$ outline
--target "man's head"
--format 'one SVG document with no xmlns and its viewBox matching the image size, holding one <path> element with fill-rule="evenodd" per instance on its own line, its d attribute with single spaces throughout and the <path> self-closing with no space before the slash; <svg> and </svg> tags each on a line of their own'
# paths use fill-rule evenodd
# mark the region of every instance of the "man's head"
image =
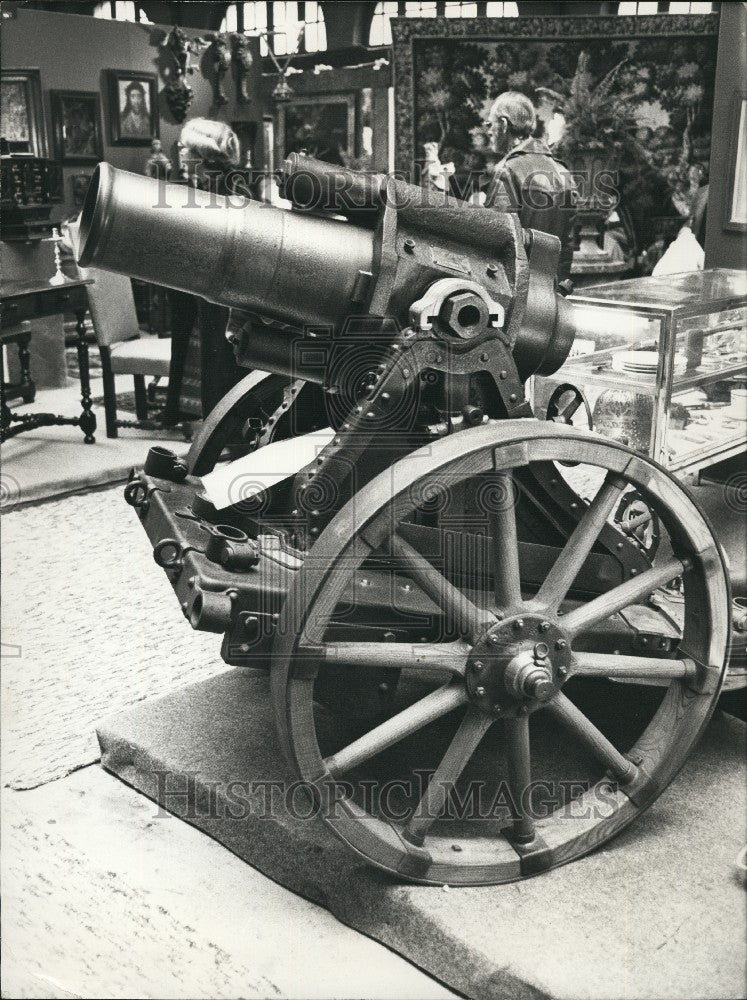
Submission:
<svg viewBox="0 0 747 1000">
<path fill-rule="evenodd" d="M 489 119 L 494 146 L 498 152 L 502 152 L 511 147 L 514 143 L 532 135 L 535 130 L 537 121 L 535 109 L 531 101 L 525 95 L 518 92 L 508 91 L 499 95 L 494 102 L 489 113 Z"/>
<path fill-rule="evenodd" d="M 128 84 L 125 91 L 127 104 L 135 113 L 139 114 L 145 109 L 145 90 L 143 84 L 138 81 L 133 81 Z"/>
</svg>

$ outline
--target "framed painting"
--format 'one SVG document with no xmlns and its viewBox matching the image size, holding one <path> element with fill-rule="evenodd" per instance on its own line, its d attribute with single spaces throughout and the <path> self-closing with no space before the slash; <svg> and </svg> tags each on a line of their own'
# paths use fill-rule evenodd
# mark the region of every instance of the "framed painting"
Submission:
<svg viewBox="0 0 747 1000">
<path fill-rule="evenodd" d="M 342 166 L 355 152 L 355 96 L 352 92 L 293 98 L 279 107 L 279 123 L 280 157 L 284 158 L 292 152 L 305 152 L 309 155 L 324 161 Z"/>
<path fill-rule="evenodd" d="M 504 91 L 518 91 L 529 97 L 537 109 L 538 126 L 535 134 L 590 188 L 580 191 L 582 202 L 601 173 L 614 175 L 614 199 L 629 211 L 640 249 L 659 239 L 665 219 L 675 227 L 688 217 L 697 188 L 708 180 L 719 14 L 598 17 L 432 18 L 392 20 L 395 91 L 396 169 L 417 183 L 426 155 L 424 144 L 436 144 L 440 162 L 455 165 L 451 189 L 486 190 L 502 150 L 495 148 L 486 122 L 493 100 Z"/>
<path fill-rule="evenodd" d="M 48 153 L 42 102 L 40 73 L 39 69 L 1 69 L 0 74 L 0 128 L 3 151 L 10 154 L 43 157 L 47 157 Z"/>
<path fill-rule="evenodd" d="M 729 162 L 729 185 L 724 224 L 725 229 L 743 233 L 747 232 L 747 92 L 743 91 L 734 95 L 731 123 L 732 141 Z"/>
<path fill-rule="evenodd" d="M 113 145 L 149 146 L 154 138 L 159 138 L 159 118 L 158 109 L 157 78 L 155 74 L 118 70 L 108 70 L 110 107 L 111 139 Z"/>
<path fill-rule="evenodd" d="M 100 119 L 100 105 L 98 92 L 87 92 L 52 90 L 50 94 L 52 110 L 52 122 L 56 157 L 62 164 L 93 164 L 103 159 L 103 150 Z"/>
</svg>

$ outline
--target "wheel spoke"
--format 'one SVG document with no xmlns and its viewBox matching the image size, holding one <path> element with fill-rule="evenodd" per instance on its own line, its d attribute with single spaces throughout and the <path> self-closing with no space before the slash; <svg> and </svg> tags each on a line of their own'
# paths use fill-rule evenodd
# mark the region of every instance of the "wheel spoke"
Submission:
<svg viewBox="0 0 747 1000">
<path fill-rule="evenodd" d="M 581 405 L 582 401 L 580 397 L 575 396 L 561 409 L 558 410 L 558 416 L 562 418 L 564 422 L 569 423 Z"/>
<path fill-rule="evenodd" d="M 486 627 L 494 623 L 494 618 L 488 611 L 479 608 L 471 601 L 420 553 L 401 536 L 395 535 L 392 539 L 392 548 L 394 555 L 404 563 L 407 572 L 421 589 L 444 610 L 461 634 L 467 636 L 474 643 Z"/>
<path fill-rule="evenodd" d="M 510 472 L 495 473 L 499 503 L 496 510 L 491 511 L 491 529 L 493 541 L 495 601 L 498 606 L 506 611 L 521 604 L 520 574 L 515 505 L 515 487 L 513 477 Z"/>
<path fill-rule="evenodd" d="M 602 677 L 616 679 L 649 679 L 653 680 L 684 679 L 696 677 L 696 666 L 693 660 L 685 659 L 655 658 L 597 653 L 579 652 L 573 654 L 572 675 L 580 676 Z"/>
<path fill-rule="evenodd" d="M 528 843 L 534 839 L 535 831 L 533 819 L 524 809 L 524 799 L 531 781 L 531 763 L 529 733 L 529 716 L 519 716 L 515 718 L 506 718 L 504 722 L 505 740 L 510 788 L 513 801 L 518 811 L 518 815 L 513 821 L 513 839 L 521 843 Z"/>
<path fill-rule="evenodd" d="M 415 669 L 443 669 L 462 677 L 465 673 L 470 648 L 461 642 L 438 643 L 335 642 L 322 644 L 319 656 L 324 662 L 341 664 L 348 667 Z"/>
<path fill-rule="evenodd" d="M 660 566 L 651 568 L 640 575 L 632 578 L 596 598 L 590 602 L 571 611 L 560 619 L 563 628 L 571 635 L 587 629 L 649 595 L 655 590 L 681 574 L 690 564 L 688 560 L 673 559 Z"/>
<path fill-rule="evenodd" d="M 495 720 L 472 706 L 466 713 L 462 722 L 438 767 L 432 777 L 425 792 L 408 823 L 404 831 L 405 838 L 414 844 L 421 845 L 430 827 L 442 812 L 449 792 L 461 774 L 488 728 Z"/>
<path fill-rule="evenodd" d="M 533 602 L 549 612 L 555 612 L 564 599 L 587 559 L 618 499 L 627 485 L 627 481 L 612 473 L 608 473 L 607 477 L 590 505 L 586 510 L 550 571 Z"/>
<path fill-rule="evenodd" d="M 627 783 L 636 775 L 637 769 L 631 761 L 627 760 L 581 711 L 561 692 L 545 707 L 590 750 L 599 761 L 605 765 L 621 783 Z"/>
<path fill-rule="evenodd" d="M 332 775 L 336 777 L 345 773 L 411 734 L 463 704 L 468 700 L 464 687 L 448 685 L 438 689 L 383 723 L 335 754 L 325 759 L 324 763 Z"/>
</svg>

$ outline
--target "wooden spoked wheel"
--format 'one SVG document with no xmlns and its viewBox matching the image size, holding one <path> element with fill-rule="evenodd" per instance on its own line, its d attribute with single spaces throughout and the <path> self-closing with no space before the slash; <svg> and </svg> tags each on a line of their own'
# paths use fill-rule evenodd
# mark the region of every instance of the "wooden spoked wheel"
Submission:
<svg viewBox="0 0 747 1000">
<path fill-rule="evenodd" d="M 727 652 L 729 585 L 721 551 L 703 514 L 686 491 L 662 468 L 622 446 L 569 427 L 525 421 L 507 421 L 460 432 L 406 458 L 365 486 L 336 516 L 310 551 L 288 597 L 272 664 L 273 698 L 281 742 L 298 775 L 312 787 L 320 815 L 349 846 L 373 864 L 412 881 L 436 884 L 493 884 L 516 880 L 579 858 L 615 835 L 656 799 L 678 771 L 709 718 L 723 680 Z M 569 462 L 596 472 L 595 487 L 565 545 L 539 587 L 522 586 L 514 486 L 536 464 Z M 492 490 L 487 543 L 494 553 L 486 587 L 477 579 L 456 585 L 403 536 L 419 504 L 447 488 L 453 494 L 475 489 Z M 444 612 L 444 642 L 339 641 L 339 606 L 349 602 L 367 566 L 383 558 L 396 567 L 397 579 L 423 592 Z M 589 598 L 578 598 L 601 532 L 610 526 L 623 493 L 635 488 L 657 514 L 666 538 L 653 564 Z M 329 662 L 354 672 L 398 667 L 418 692 L 390 715 L 351 738 L 345 718 L 329 719 L 314 698 L 315 682 Z M 684 594 L 686 626 L 665 657 L 654 640 L 639 656 L 604 652 L 605 626 L 678 577 Z M 628 720 L 636 732 L 620 747 L 585 713 L 584 687 L 603 687 L 609 701 L 625 693 L 642 699 Z M 383 808 L 380 800 L 360 795 L 356 781 L 363 774 L 384 780 L 381 762 L 394 760 L 418 779 L 404 809 Z M 464 784 L 471 770 L 485 786 L 498 785 L 510 807 L 510 822 L 464 809 Z M 577 748 L 589 766 L 590 780 L 550 808 L 533 804 L 535 791 L 562 779 Z M 665 687 L 622 687 L 599 678 L 663 682 Z M 613 702 L 612 716 L 625 710 L 624 702 Z"/>
</svg>

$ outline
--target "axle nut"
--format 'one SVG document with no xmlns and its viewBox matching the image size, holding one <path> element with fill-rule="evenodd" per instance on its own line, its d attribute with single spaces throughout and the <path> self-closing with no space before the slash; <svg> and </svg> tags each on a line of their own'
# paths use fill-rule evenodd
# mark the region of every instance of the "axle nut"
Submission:
<svg viewBox="0 0 747 1000">
<path fill-rule="evenodd" d="M 523 684 L 526 694 L 530 697 L 540 701 L 546 701 L 551 698 L 554 690 L 553 685 L 552 678 L 548 671 L 539 669 L 530 673 Z"/>
</svg>

